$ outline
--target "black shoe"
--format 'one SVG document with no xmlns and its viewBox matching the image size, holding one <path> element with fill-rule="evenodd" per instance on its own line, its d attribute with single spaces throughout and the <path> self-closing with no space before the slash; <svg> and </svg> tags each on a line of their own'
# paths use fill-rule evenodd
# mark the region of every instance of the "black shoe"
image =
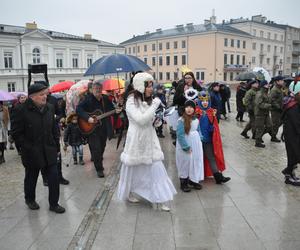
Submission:
<svg viewBox="0 0 300 250">
<path fill-rule="evenodd" d="M 56 206 L 50 206 L 49 210 L 54 212 L 57 213 L 61 214 L 65 212 L 65 208 L 61 207 L 63 206 L 58 205 Z"/>
<path fill-rule="evenodd" d="M 253 140 L 257 139 L 255 138 L 255 134 L 253 134 L 252 137 Z"/>
<path fill-rule="evenodd" d="M 48 180 L 43 180 L 43 184 L 44 186 L 48 186 Z"/>
<path fill-rule="evenodd" d="M 161 134 L 156 135 L 160 138 L 164 138 L 166 137 L 162 134 Z"/>
<path fill-rule="evenodd" d="M 280 143 L 282 141 L 278 139 L 279 138 L 273 137 L 272 136 L 271 141 L 274 142 Z"/>
<path fill-rule="evenodd" d="M 295 186 L 300 186 L 300 180 L 297 180 L 295 179 L 291 176 L 285 178 L 285 183 L 288 184 Z"/>
<path fill-rule="evenodd" d="M 188 179 L 186 179 L 180 178 L 180 189 L 184 192 L 190 192 L 191 190 L 188 186 Z"/>
<path fill-rule="evenodd" d="M 101 170 L 97 171 L 97 176 L 100 178 L 104 178 L 105 177 L 103 171 L 104 170 Z"/>
<path fill-rule="evenodd" d="M 245 120 L 241 119 L 240 122 L 247 122 Z"/>
<path fill-rule="evenodd" d="M 77 157 L 73 159 L 74 161 L 74 165 L 77 165 L 78 164 L 77 159 Z"/>
<path fill-rule="evenodd" d="M 249 139 L 250 138 L 247 134 L 247 133 L 243 131 L 241 134 L 244 138 Z"/>
<path fill-rule="evenodd" d="M 62 176 L 59 181 L 60 184 L 65 185 L 69 185 L 70 182 L 64 178 Z"/>
<path fill-rule="evenodd" d="M 238 117 L 234 118 L 237 120 L 235 121 L 239 121 L 239 118 Z"/>
<path fill-rule="evenodd" d="M 80 165 L 84 165 L 85 164 L 82 157 L 79 157 L 79 163 Z"/>
<path fill-rule="evenodd" d="M 200 183 L 196 183 L 190 180 L 188 182 L 189 185 L 193 187 L 193 188 L 197 190 L 201 190 L 202 189 L 202 185 Z"/>
<path fill-rule="evenodd" d="M 35 201 L 25 201 L 25 202 L 29 209 L 30 208 L 32 210 L 38 210 L 40 208 L 39 204 Z"/>
<path fill-rule="evenodd" d="M 220 184 L 228 182 L 228 181 L 232 179 L 229 177 L 224 177 L 222 173 L 220 172 L 218 172 L 214 174 L 214 179 L 215 177 L 216 184 Z"/>
<path fill-rule="evenodd" d="M 265 145 L 260 142 L 256 142 L 258 143 L 255 143 L 255 147 L 264 148 L 265 148 Z"/>
</svg>

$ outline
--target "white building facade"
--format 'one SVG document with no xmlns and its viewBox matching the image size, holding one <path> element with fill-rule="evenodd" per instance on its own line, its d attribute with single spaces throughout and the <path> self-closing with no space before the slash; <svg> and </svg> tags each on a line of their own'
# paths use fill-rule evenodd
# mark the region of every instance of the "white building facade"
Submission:
<svg viewBox="0 0 300 250">
<path fill-rule="evenodd" d="M 26 91 L 28 78 L 27 76 L 28 68 L 28 64 L 38 64 L 43 63 L 48 65 L 48 78 L 51 85 L 59 82 L 68 80 L 73 81 L 77 81 L 84 79 L 83 75 L 88 67 L 95 61 L 103 56 L 116 53 L 124 54 L 125 50 L 122 46 L 94 39 L 89 34 L 82 37 L 57 32 L 38 29 L 36 23 L 29 23 L 24 27 L 20 27 L 0 24 L 0 89 L 10 91 Z M 43 75 L 36 74 L 32 76 L 32 81 L 43 79 Z"/>
</svg>

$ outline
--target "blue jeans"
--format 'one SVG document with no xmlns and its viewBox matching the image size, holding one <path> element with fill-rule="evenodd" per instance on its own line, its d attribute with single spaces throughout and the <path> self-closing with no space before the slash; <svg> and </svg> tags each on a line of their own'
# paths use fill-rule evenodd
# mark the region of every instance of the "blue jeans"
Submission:
<svg viewBox="0 0 300 250">
<path fill-rule="evenodd" d="M 78 145 L 80 146 L 72 146 L 72 153 L 74 158 L 78 157 L 77 156 L 77 151 L 79 155 L 79 157 L 83 157 L 83 145 Z"/>
</svg>

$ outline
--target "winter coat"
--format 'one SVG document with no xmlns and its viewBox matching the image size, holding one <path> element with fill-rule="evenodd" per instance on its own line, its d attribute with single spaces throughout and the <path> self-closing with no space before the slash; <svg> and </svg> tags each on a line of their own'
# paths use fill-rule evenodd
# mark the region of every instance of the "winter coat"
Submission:
<svg viewBox="0 0 300 250">
<path fill-rule="evenodd" d="M 237 111 L 240 112 L 245 112 L 246 108 L 243 102 L 243 98 L 245 97 L 246 92 L 246 88 L 242 87 L 240 87 L 237 92 L 236 95 L 236 99 Z"/>
<path fill-rule="evenodd" d="M 258 90 L 254 88 L 249 89 L 246 93 L 244 98 L 243 99 L 243 104 L 245 105 L 246 109 L 249 114 L 253 114 L 254 115 L 255 98 L 256 94 Z"/>
<path fill-rule="evenodd" d="M 217 110 L 217 114 L 216 115 L 219 121 L 220 117 L 220 116 L 222 112 L 222 101 L 221 96 L 219 92 L 211 91 L 210 94 L 211 104 L 211 108 L 215 109 Z"/>
<path fill-rule="evenodd" d="M 297 104 L 292 98 L 291 101 L 285 105 L 285 107 L 282 115 L 283 121 L 283 131 L 284 135 L 287 154 L 288 161 L 288 165 L 293 166 L 298 164 L 296 163 L 300 163 L 300 104 Z"/>
<path fill-rule="evenodd" d="M 283 96 L 284 98 L 283 92 L 280 88 L 275 85 L 271 90 L 270 93 L 270 97 L 272 106 L 271 110 L 274 111 L 281 113 L 283 108 Z"/>
<path fill-rule="evenodd" d="M 72 146 L 78 146 L 83 144 L 83 137 L 79 127 L 77 123 L 69 123 L 65 131 L 64 132 L 64 143 L 69 145 Z"/>
<path fill-rule="evenodd" d="M 155 98 L 150 106 L 145 102 L 138 101 L 137 104 L 134 99 L 133 95 L 129 95 L 126 104 L 126 111 L 128 118 L 129 124 L 124 151 L 120 154 L 121 162 L 127 166 L 149 165 L 156 161 L 160 161 L 164 159 L 164 155 L 161 149 L 159 141 L 154 127 L 153 126 L 153 122 L 155 115 L 155 111 L 159 106 L 161 102 L 158 98 Z"/>
<path fill-rule="evenodd" d="M 54 110 L 53 106 L 47 103 L 43 109 L 41 110 L 36 106 L 30 98 L 22 104 L 17 106 L 12 114 L 12 121 L 11 134 L 16 143 L 21 146 L 21 154 L 22 162 L 25 168 L 37 168 L 39 169 L 57 164 L 57 155 L 59 147 L 56 142 L 59 142 L 59 132 L 55 123 Z"/>
</svg>

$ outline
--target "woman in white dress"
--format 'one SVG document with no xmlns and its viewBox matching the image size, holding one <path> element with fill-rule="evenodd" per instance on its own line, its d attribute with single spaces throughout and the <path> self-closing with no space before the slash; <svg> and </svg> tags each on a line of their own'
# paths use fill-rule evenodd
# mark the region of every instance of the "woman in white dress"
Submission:
<svg viewBox="0 0 300 250">
<path fill-rule="evenodd" d="M 200 183 L 204 178 L 203 153 L 202 147 L 201 134 L 199 124 L 199 120 L 194 116 L 195 112 L 195 103 L 191 100 L 186 100 L 184 107 L 184 112 L 182 116 L 178 121 L 177 130 L 176 157 L 176 163 L 178 171 L 178 175 L 180 179 L 180 187 L 183 192 L 191 192 L 189 185 L 198 190 L 203 189 Z"/>
<path fill-rule="evenodd" d="M 121 155 L 121 160 L 122 164 L 118 189 L 118 198 L 122 200 L 127 200 L 131 202 L 139 202 L 139 200 L 132 195 L 135 194 L 147 200 L 153 204 L 155 208 L 159 207 L 162 211 L 170 211 L 170 208 L 164 204 L 172 199 L 176 191 L 166 171 L 162 161 L 164 157 L 153 123 L 155 116 L 155 112 L 161 102 L 158 98 L 152 100 L 153 84 L 153 77 L 147 73 L 139 73 L 134 76 L 132 85 L 134 89 L 129 95 L 126 104 L 126 111 L 129 121 L 129 125 L 124 150 Z"/>
</svg>

